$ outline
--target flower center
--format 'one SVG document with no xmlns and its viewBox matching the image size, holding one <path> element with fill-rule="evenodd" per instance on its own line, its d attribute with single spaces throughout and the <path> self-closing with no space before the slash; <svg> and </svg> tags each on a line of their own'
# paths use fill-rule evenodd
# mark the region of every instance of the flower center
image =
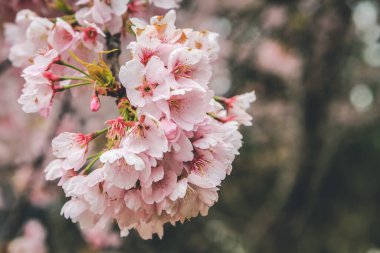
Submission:
<svg viewBox="0 0 380 253">
<path fill-rule="evenodd" d="M 179 111 L 181 107 L 182 101 L 182 99 L 176 98 L 172 98 L 174 99 L 170 99 L 169 102 L 169 106 L 170 110 Z"/>
<path fill-rule="evenodd" d="M 62 33 L 62 39 L 65 41 L 71 41 L 73 39 L 73 35 L 69 32 L 67 30 L 63 30 Z"/>
<path fill-rule="evenodd" d="M 97 37 L 98 33 L 96 29 L 92 27 L 87 27 L 89 28 L 85 28 L 83 29 L 84 35 L 84 39 L 85 41 L 89 41 L 94 43 Z"/>
<path fill-rule="evenodd" d="M 87 143 L 88 143 L 90 139 L 89 136 L 82 134 L 77 134 L 75 138 L 75 142 L 82 146 L 83 145 L 87 145 Z"/>
<path fill-rule="evenodd" d="M 149 49 L 142 49 L 142 54 L 140 56 L 140 60 L 142 64 L 146 65 L 154 54 L 155 54 L 155 52 Z"/>
<path fill-rule="evenodd" d="M 140 92 L 143 97 L 149 96 L 153 96 L 154 89 L 159 85 L 156 83 L 151 84 L 147 82 L 147 80 L 145 79 L 142 85 L 137 88 Z"/>
<path fill-rule="evenodd" d="M 186 65 L 183 65 L 178 62 L 175 66 L 172 72 L 174 75 L 176 80 L 179 80 L 181 78 L 191 78 L 191 74 L 193 70 L 190 66 Z"/>
<path fill-rule="evenodd" d="M 194 171 L 203 175 L 205 174 L 204 170 L 205 168 L 210 162 L 202 157 L 202 156 L 197 155 L 190 163 L 190 167 L 191 171 Z"/>
<path fill-rule="evenodd" d="M 126 130 L 127 124 L 122 117 L 118 117 L 117 119 L 110 120 L 105 123 L 109 125 L 109 129 L 107 137 L 111 139 L 116 141 L 121 140 L 124 135 Z"/>
<path fill-rule="evenodd" d="M 150 127 L 144 124 L 145 119 L 145 115 L 144 115 L 140 118 L 139 122 L 135 122 L 137 123 L 132 131 L 134 135 L 144 138 L 146 137 L 146 133 L 150 128 Z"/>
</svg>

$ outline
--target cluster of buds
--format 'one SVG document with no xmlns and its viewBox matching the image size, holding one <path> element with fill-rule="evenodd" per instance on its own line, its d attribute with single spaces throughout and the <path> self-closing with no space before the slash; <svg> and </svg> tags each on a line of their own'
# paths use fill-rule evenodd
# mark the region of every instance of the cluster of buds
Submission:
<svg viewBox="0 0 380 253">
<path fill-rule="evenodd" d="M 149 23 L 141 19 L 129 18 L 129 23 L 136 39 L 125 48 L 131 53 L 131 58 L 120 67 L 117 74 L 101 56 L 112 51 L 102 51 L 106 41 L 105 30 L 112 34 L 122 32 L 124 21 L 119 27 L 117 19 L 123 20 L 129 8 L 135 11 L 141 1 L 81 1 L 76 3 L 81 7 L 75 15 L 75 22 L 67 22 L 57 17 L 55 22 L 40 18 L 29 11 L 20 13 L 16 22 L 30 23 L 25 26 L 12 25 L 7 29 L 31 29 L 33 21 L 45 25 L 44 36 L 40 38 L 42 47 L 23 72 L 26 83 L 19 101 L 25 112 L 38 112 L 45 117 L 49 114 L 55 93 L 81 86 L 87 86 L 94 91 L 89 108 L 96 113 L 100 107 L 99 95 L 116 98 L 119 117 L 106 121 L 104 129 L 88 134 L 63 132 L 52 141 L 53 155 L 57 158 L 48 165 L 45 171 L 47 180 L 57 180 L 70 200 L 62 207 L 62 214 L 86 230 L 107 228 L 111 222 L 116 222 L 123 237 L 135 228 L 143 239 L 150 239 L 154 234 L 163 237 L 163 224 L 181 222 L 200 215 L 205 215 L 218 199 L 218 190 L 223 180 L 231 173 L 233 160 L 242 144 L 242 136 L 238 130 L 240 125 L 251 125 L 252 118 L 246 111 L 255 99 L 253 92 L 229 98 L 215 96 L 209 85 L 212 74 L 212 63 L 216 60 L 218 52 L 217 34 L 206 31 L 201 32 L 190 29 L 178 29 L 175 25 L 176 13 L 172 10 L 165 15 L 152 17 Z M 102 136 L 106 141 L 102 149 L 91 155 L 91 142 Z M 178 1 L 150 0 L 159 7 L 177 7 Z M 19 63 L 26 63 L 25 59 L 19 59 Z"/>
</svg>

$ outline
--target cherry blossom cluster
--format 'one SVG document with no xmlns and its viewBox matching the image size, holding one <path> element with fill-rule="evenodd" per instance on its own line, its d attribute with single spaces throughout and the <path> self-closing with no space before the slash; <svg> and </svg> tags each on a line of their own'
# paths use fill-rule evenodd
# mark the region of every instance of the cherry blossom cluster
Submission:
<svg viewBox="0 0 380 253">
<path fill-rule="evenodd" d="M 180 0 L 112 0 L 104 1 L 98 0 L 79 0 L 76 4 L 81 8 L 75 13 L 75 17 L 79 24 L 84 25 L 88 22 L 94 23 L 98 25 L 103 29 L 108 29 L 112 34 L 116 34 L 121 32 L 123 25 L 123 17 L 127 12 L 134 13 L 138 12 L 147 4 L 152 4 L 160 8 L 169 9 L 175 8 L 179 7 Z"/>
<path fill-rule="evenodd" d="M 82 86 L 89 88 L 94 92 L 89 107 L 94 113 L 100 109 L 100 96 L 115 98 L 119 117 L 105 121 L 105 128 L 88 134 L 63 132 L 52 140 L 52 148 L 55 159 L 45 169 L 47 180 L 58 180 L 69 200 L 63 207 L 61 214 L 79 224 L 83 230 L 106 229 L 114 222 L 119 226 L 121 236 L 127 236 L 130 230 L 135 229 L 143 239 L 150 239 L 155 234 L 162 238 L 164 224 L 181 222 L 199 215 L 207 215 L 209 209 L 218 199 L 218 191 L 222 181 L 232 172 L 232 163 L 242 144 L 242 136 L 238 130 L 241 124 L 251 126 L 252 117 L 246 112 L 256 97 L 253 92 L 228 98 L 216 96 L 209 86 L 212 75 L 212 64 L 217 58 L 219 47 L 216 34 L 208 31 L 195 31 L 191 29 L 178 29 L 175 25 L 176 13 L 173 9 L 165 15 L 152 17 L 149 22 L 129 16 L 141 9 L 146 2 L 122 0 L 118 1 L 83 0 L 77 1 L 76 14 L 52 20 L 40 17 L 28 10 L 21 11 L 17 16 L 15 24 L 8 24 L 6 30 L 8 41 L 13 45 L 9 57 L 15 66 L 24 67 L 22 76 L 26 81 L 19 102 L 26 113 L 37 112 L 44 116 L 49 116 L 55 95 L 60 92 Z M 128 29 L 134 37 L 126 48 L 110 48 L 107 43 L 111 37 L 122 34 Z M 129 60 L 116 69 L 112 63 L 103 59 L 104 55 L 114 54 L 117 50 L 122 51 L 127 50 L 130 54 Z M 148 2 L 163 8 L 178 7 L 179 0 L 152 0 Z M 105 141 L 101 150 L 92 144 L 95 140 Z M 22 38 L 16 38 L 15 34 L 19 34 Z"/>
<path fill-rule="evenodd" d="M 87 60 L 92 59 L 103 50 L 105 34 L 94 24 L 87 23 L 85 26 L 73 26 L 63 19 L 57 17 L 54 23 L 46 18 L 42 18 L 30 10 L 22 10 L 17 15 L 15 24 L 6 24 L 5 29 L 6 37 L 8 42 L 13 45 L 10 50 L 9 58 L 15 67 L 24 67 L 22 76 L 25 80 L 25 82 L 19 102 L 26 113 L 39 112 L 42 116 L 47 116 L 51 110 L 54 96 L 57 92 L 71 88 L 70 83 L 77 81 L 81 82 L 74 85 L 74 87 L 81 85 L 87 85 L 94 79 L 83 73 L 74 66 L 69 63 L 73 61 L 72 56 L 74 54 L 83 59 Z"/>
</svg>

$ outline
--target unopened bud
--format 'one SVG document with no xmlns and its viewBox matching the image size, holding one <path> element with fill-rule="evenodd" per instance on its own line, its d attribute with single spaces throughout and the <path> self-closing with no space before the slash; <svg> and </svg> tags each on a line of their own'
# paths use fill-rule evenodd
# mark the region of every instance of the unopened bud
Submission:
<svg viewBox="0 0 380 253">
<path fill-rule="evenodd" d="M 100 109 L 101 106 L 99 96 L 98 98 L 97 94 L 94 94 L 92 98 L 90 106 L 91 110 L 91 111 L 96 112 Z"/>
</svg>

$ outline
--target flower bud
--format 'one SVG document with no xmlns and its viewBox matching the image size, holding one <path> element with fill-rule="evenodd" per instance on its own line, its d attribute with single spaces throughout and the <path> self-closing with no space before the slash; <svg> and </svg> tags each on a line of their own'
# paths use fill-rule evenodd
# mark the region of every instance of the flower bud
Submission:
<svg viewBox="0 0 380 253">
<path fill-rule="evenodd" d="M 94 94 L 92 98 L 90 106 L 91 110 L 91 111 L 96 112 L 100 109 L 100 105 L 101 107 L 99 96 L 98 98 L 97 94 Z"/>
</svg>

